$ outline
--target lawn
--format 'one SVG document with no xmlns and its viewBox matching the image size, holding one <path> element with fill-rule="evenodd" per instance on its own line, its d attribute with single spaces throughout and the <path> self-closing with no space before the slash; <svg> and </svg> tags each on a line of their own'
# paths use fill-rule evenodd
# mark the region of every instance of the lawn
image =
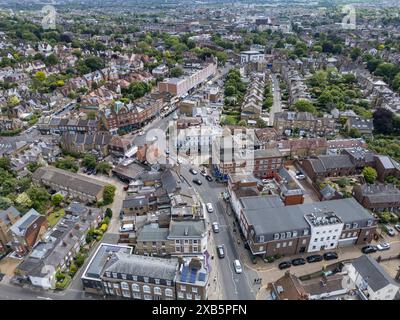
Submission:
<svg viewBox="0 0 400 320">
<path fill-rule="evenodd" d="M 64 208 L 59 210 L 54 212 L 47 216 L 47 219 L 50 227 L 52 227 L 57 224 L 57 223 L 65 214 Z"/>
</svg>

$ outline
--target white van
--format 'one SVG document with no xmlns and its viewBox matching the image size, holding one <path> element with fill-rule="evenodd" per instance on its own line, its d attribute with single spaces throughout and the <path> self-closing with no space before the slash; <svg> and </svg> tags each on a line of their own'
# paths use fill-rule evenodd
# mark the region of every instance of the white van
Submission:
<svg viewBox="0 0 400 320">
<path fill-rule="evenodd" d="M 236 274 L 237 273 L 240 274 L 243 272 L 241 264 L 239 260 L 234 260 L 233 264 L 235 269 Z"/>
<path fill-rule="evenodd" d="M 123 224 L 119 229 L 120 232 L 127 232 L 134 231 L 134 225 L 132 224 Z"/>
</svg>

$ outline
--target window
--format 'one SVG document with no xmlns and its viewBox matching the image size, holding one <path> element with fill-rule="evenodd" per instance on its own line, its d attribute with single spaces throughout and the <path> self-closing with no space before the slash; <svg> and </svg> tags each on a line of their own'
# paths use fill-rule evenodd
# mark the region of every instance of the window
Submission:
<svg viewBox="0 0 400 320">
<path fill-rule="evenodd" d="M 144 295 L 144 300 L 152 300 L 152 296 L 150 295 Z"/>
<path fill-rule="evenodd" d="M 195 240 L 192 240 L 192 244 L 198 244 L 198 240 L 197 239 L 193 239 Z"/>
<path fill-rule="evenodd" d="M 357 232 L 353 232 L 353 235 L 351 236 L 356 237 L 357 236 Z"/>
<path fill-rule="evenodd" d="M 193 250 L 193 253 L 197 253 L 198 251 L 198 247 L 197 246 L 193 246 L 192 250 L 193 248 L 192 252 Z"/>
<path fill-rule="evenodd" d="M 159 285 L 160 283 L 160 279 L 155 279 L 154 278 L 155 284 Z"/>
<path fill-rule="evenodd" d="M 141 299 L 141 294 L 139 293 L 133 293 L 133 298 L 137 299 Z"/>
<path fill-rule="evenodd" d="M 175 240 L 175 244 L 180 244 L 180 240 Z"/>
<path fill-rule="evenodd" d="M 318 235 L 321 233 L 318 231 L 315 233 Z"/>
<path fill-rule="evenodd" d="M 168 288 L 166 289 L 165 290 L 165 296 L 172 297 L 173 296 L 173 292 L 172 289 Z"/>
<path fill-rule="evenodd" d="M 121 288 L 125 290 L 129 290 L 129 285 L 125 282 L 121 282 Z"/>
<path fill-rule="evenodd" d="M 185 246 L 187 244 L 189 244 L 189 240 L 187 239 L 185 239 L 184 242 Z"/>
<path fill-rule="evenodd" d="M 198 288 L 194 287 L 192 287 L 192 293 L 198 293 Z"/>
<path fill-rule="evenodd" d="M 137 292 L 141 291 L 140 290 L 140 288 L 138 284 L 132 284 L 132 291 Z"/>
<path fill-rule="evenodd" d="M 330 237 L 327 237 L 326 240 L 330 240 Z"/>
<path fill-rule="evenodd" d="M 373 220 L 368 220 L 367 222 L 367 226 L 372 226 Z"/>
<path fill-rule="evenodd" d="M 259 246 L 259 250 L 260 252 L 264 250 L 264 246 Z"/>
<path fill-rule="evenodd" d="M 171 281 L 169 280 L 166 281 L 167 285 L 167 286 L 171 286 Z"/>
<path fill-rule="evenodd" d="M 182 291 L 186 291 L 186 286 L 182 285 L 180 287 L 181 292 Z"/>
<path fill-rule="evenodd" d="M 107 271 L 106 274 L 107 277 L 111 277 L 111 273 Z"/>
<path fill-rule="evenodd" d="M 149 286 L 147 285 L 143 285 L 143 292 L 147 293 L 151 293 L 151 290 Z"/>
<path fill-rule="evenodd" d="M 316 238 L 315 237 L 314 242 L 317 242 L 318 240 L 318 238 Z"/>
<path fill-rule="evenodd" d="M 292 241 L 289 241 L 288 246 L 291 247 L 293 243 Z"/>
<path fill-rule="evenodd" d="M 336 236 L 332 236 L 333 241 L 335 238 L 336 240 Z"/>
<path fill-rule="evenodd" d="M 353 223 L 353 228 L 357 228 L 358 227 L 358 223 Z"/>
<path fill-rule="evenodd" d="M 131 297 L 130 292 L 126 290 L 123 290 L 122 293 L 123 296 L 129 298 Z"/>
<path fill-rule="evenodd" d="M 195 300 L 201 300 L 201 295 L 197 294 L 195 294 Z"/>
<path fill-rule="evenodd" d="M 365 234 L 365 235 L 369 235 L 370 231 L 366 231 Z"/>
<path fill-rule="evenodd" d="M 113 271 L 112 276 L 113 278 L 117 278 L 117 273 L 114 273 Z"/>
<path fill-rule="evenodd" d="M 149 281 L 149 277 L 144 277 L 143 280 L 144 278 L 144 282 L 148 283 Z"/>
<path fill-rule="evenodd" d="M 313 246 L 312 249 L 315 250 L 316 248 L 316 246 Z"/>
<path fill-rule="evenodd" d="M 309 234 L 309 230 L 308 229 L 304 229 L 303 232 L 303 236 L 308 235 Z"/>
<path fill-rule="evenodd" d="M 137 276 L 132 276 L 133 280 L 136 281 L 137 281 Z"/>
<path fill-rule="evenodd" d="M 176 246 L 175 248 L 176 252 L 181 252 L 181 247 L 180 246 Z"/>
<path fill-rule="evenodd" d="M 298 234 L 297 231 L 293 231 L 292 233 L 292 237 L 297 237 Z"/>
<path fill-rule="evenodd" d="M 115 289 L 119 289 L 119 284 L 118 283 L 114 283 L 113 286 Z"/>
<path fill-rule="evenodd" d="M 338 232 L 338 229 L 335 229 L 335 232 Z"/>
<path fill-rule="evenodd" d="M 350 224 L 346 224 L 345 227 L 345 229 L 348 229 L 352 226 Z"/>
<path fill-rule="evenodd" d="M 127 278 L 126 274 L 122 274 L 121 277 L 122 275 L 122 279 L 126 280 Z"/>
<path fill-rule="evenodd" d="M 275 234 L 274 235 L 274 240 L 278 240 L 279 238 L 279 234 L 277 233 Z"/>
<path fill-rule="evenodd" d="M 283 242 L 282 247 L 285 248 L 287 246 L 287 242 Z"/>
<path fill-rule="evenodd" d="M 163 294 L 162 293 L 160 288 L 158 287 L 154 287 L 153 291 L 154 289 L 154 294 L 159 295 Z"/>
<path fill-rule="evenodd" d="M 184 297 L 184 293 L 180 291 L 179 291 L 177 295 L 179 299 L 180 298 L 183 299 Z"/>
<path fill-rule="evenodd" d="M 285 239 L 286 234 L 285 233 L 281 233 L 280 236 L 281 239 Z"/>
<path fill-rule="evenodd" d="M 324 237 L 323 236 L 320 240 L 320 241 L 324 241 Z"/>
<path fill-rule="evenodd" d="M 307 239 L 303 239 L 302 242 L 303 246 L 305 243 L 306 245 Z"/>
<path fill-rule="evenodd" d="M 192 300 L 192 294 L 191 293 L 187 293 L 186 295 L 186 299 L 188 300 Z"/>
<path fill-rule="evenodd" d="M 290 238 L 292 236 L 291 232 L 286 232 L 286 238 Z"/>
<path fill-rule="evenodd" d="M 280 248 L 281 244 L 279 243 L 277 243 L 276 246 L 277 249 Z"/>
<path fill-rule="evenodd" d="M 259 242 L 264 242 L 264 236 L 260 236 L 259 238 Z"/>
</svg>

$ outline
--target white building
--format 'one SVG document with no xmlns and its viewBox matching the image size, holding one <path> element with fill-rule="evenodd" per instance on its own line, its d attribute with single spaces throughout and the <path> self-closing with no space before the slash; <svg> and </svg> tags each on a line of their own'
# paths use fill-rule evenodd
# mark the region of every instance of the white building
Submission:
<svg viewBox="0 0 400 320">
<path fill-rule="evenodd" d="M 348 276 L 355 284 L 361 296 L 366 300 L 395 300 L 400 288 L 399 284 L 392 278 L 386 272 L 378 263 L 375 259 L 367 255 L 363 255 L 344 267 L 348 270 Z"/>
<path fill-rule="evenodd" d="M 337 247 L 344 224 L 341 220 L 335 213 L 331 212 L 323 212 L 317 211 L 317 212 L 305 215 L 305 218 L 311 229 L 311 236 L 307 252 L 313 252 L 325 250 L 333 249 Z"/>
<path fill-rule="evenodd" d="M 248 62 L 255 62 L 263 60 L 265 56 L 264 54 L 259 52 L 260 51 L 242 51 L 240 54 L 242 64 Z"/>
</svg>

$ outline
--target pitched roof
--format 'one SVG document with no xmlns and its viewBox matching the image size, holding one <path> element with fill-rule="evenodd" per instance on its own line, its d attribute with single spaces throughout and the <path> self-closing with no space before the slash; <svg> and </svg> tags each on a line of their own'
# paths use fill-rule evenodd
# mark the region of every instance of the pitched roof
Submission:
<svg viewBox="0 0 400 320">
<path fill-rule="evenodd" d="M 13 225 L 10 229 L 14 234 L 20 236 L 24 236 L 26 231 L 29 226 L 41 216 L 35 209 L 30 209 L 26 214 Z"/>
<path fill-rule="evenodd" d="M 4 210 L 0 210 L 0 220 L 4 222 L 7 225 L 11 223 L 11 222 L 8 217 L 9 214 L 15 218 L 17 219 L 21 214 L 15 207 L 11 206 L 9 208 Z"/>
<path fill-rule="evenodd" d="M 385 287 L 390 284 L 397 286 L 400 286 L 394 279 L 390 277 L 387 273 L 378 263 L 375 259 L 367 255 L 363 255 L 353 261 L 352 264 L 353 266 L 368 284 L 375 292 Z"/>
</svg>

